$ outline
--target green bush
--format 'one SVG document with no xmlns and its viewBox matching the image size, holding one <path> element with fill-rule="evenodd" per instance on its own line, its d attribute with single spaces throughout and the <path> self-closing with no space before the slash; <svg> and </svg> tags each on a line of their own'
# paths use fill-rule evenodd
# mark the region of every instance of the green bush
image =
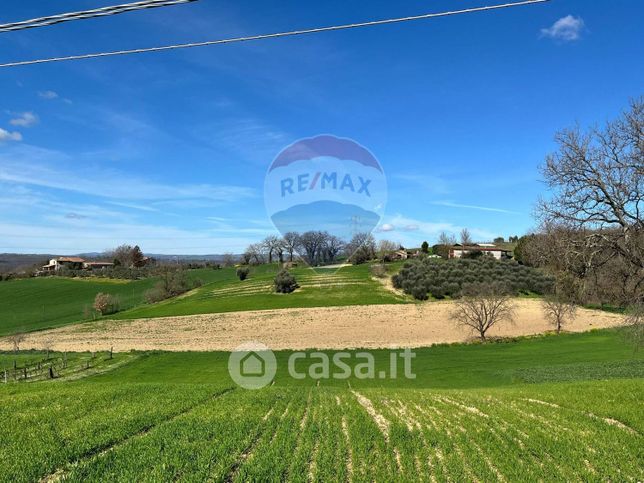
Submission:
<svg viewBox="0 0 644 483">
<path fill-rule="evenodd" d="M 246 280 L 250 272 L 250 268 L 248 267 L 239 267 L 236 271 L 236 275 L 238 276 L 239 280 L 243 281 Z"/>
<path fill-rule="evenodd" d="M 296 290 L 299 286 L 296 281 L 295 277 L 289 272 L 283 268 L 277 275 L 274 280 L 275 291 L 279 293 L 290 293 Z"/>
</svg>

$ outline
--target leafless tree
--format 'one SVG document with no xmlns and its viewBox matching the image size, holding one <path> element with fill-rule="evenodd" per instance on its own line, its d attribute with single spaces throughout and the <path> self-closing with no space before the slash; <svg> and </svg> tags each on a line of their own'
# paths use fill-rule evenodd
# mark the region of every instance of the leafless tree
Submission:
<svg viewBox="0 0 644 483">
<path fill-rule="evenodd" d="M 376 258 L 376 242 L 372 234 L 367 232 L 356 233 L 346 247 L 345 250 L 349 259 L 355 264 L 359 264 Z"/>
<path fill-rule="evenodd" d="M 317 265 L 320 261 L 325 242 L 329 235 L 327 233 L 319 231 L 309 231 L 300 235 L 299 240 L 299 246 L 302 248 L 303 254 L 306 258 L 308 263 L 312 265 Z"/>
<path fill-rule="evenodd" d="M 299 240 L 300 236 L 297 232 L 288 232 L 284 235 L 283 239 L 286 253 L 288 253 L 290 262 L 293 262 L 293 256 L 296 251 L 299 244 Z"/>
<path fill-rule="evenodd" d="M 248 246 L 243 255 L 244 260 L 246 264 L 261 264 L 265 262 L 264 251 L 263 245 L 259 243 L 255 243 Z"/>
<path fill-rule="evenodd" d="M 462 297 L 455 302 L 455 307 L 451 316 L 458 326 L 465 327 L 476 333 L 482 341 L 486 341 L 486 333 L 492 327 L 501 323 L 513 323 L 514 315 L 512 300 L 502 285 L 494 284 L 472 284 L 464 287 Z"/>
<path fill-rule="evenodd" d="M 26 338 L 26 334 L 25 334 L 21 332 L 17 332 L 9 336 L 9 340 L 12 344 L 14 353 L 19 351 L 20 349 L 20 345 Z"/>
<path fill-rule="evenodd" d="M 468 246 L 473 244 L 473 241 L 470 233 L 468 229 L 467 228 L 463 228 L 460 233 L 460 242 L 463 247 Z"/>
<path fill-rule="evenodd" d="M 566 256 L 578 259 L 590 274 L 600 265 L 618 256 L 625 263 L 623 276 L 628 278 L 628 296 L 643 294 L 644 281 L 644 97 L 632 101 L 629 110 L 616 120 L 608 123 L 603 129 L 595 128 L 583 133 L 579 127 L 561 131 L 556 136 L 558 151 L 548 156 L 542 170 L 543 177 L 553 193 L 550 199 L 539 201 L 538 213 L 547 230 L 568 230 L 576 234 L 576 243 L 566 246 Z"/>
<path fill-rule="evenodd" d="M 341 253 L 345 246 L 345 242 L 340 238 L 334 235 L 328 235 L 326 238 L 324 248 L 326 261 L 331 262 L 335 261 L 337 256 Z"/>
<path fill-rule="evenodd" d="M 269 264 L 273 262 L 273 255 L 278 252 L 281 248 L 281 239 L 274 235 L 268 235 L 261 243 L 262 248 L 263 246 L 263 251 L 267 254 L 268 258 L 268 262 Z"/>
<path fill-rule="evenodd" d="M 545 317 L 555 328 L 558 335 L 561 331 L 562 327 L 568 323 L 574 318 L 577 308 L 575 304 L 564 299 L 562 296 L 552 295 L 544 298 L 542 305 Z"/>
<path fill-rule="evenodd" d="M 392 241 L 388 240 L 380 240 L 377 245 L 377 250 L 378 256 L 382 264 L 384 264 L 388 256 L 390 256 L 392 252 L 395 252 L 399 247 L 399 245 Z"/>
<path fill-rule="evenodd" d="M 443 231 L 439 235 L 437 243 L 438 245 L 451 246 L 455 244 L 456 242 L 456 238 L 451 234 L 448 235 L 447 233 Z"/>
<path fill-rule="evenodd" d="M 236 260 L 235 256 L 231 253 L 224 253 L 222 259 L 222 265 L 225 267 L 229 267 L 234 265 L 236 261 Z"/>
</svg>

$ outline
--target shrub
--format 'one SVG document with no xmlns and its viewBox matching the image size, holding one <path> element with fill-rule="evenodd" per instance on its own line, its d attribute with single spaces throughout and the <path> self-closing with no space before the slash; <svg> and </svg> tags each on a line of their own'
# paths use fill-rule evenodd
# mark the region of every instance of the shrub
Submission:
<svg viewBox="0 0 644 483">
<path fill-rule="evenodd" d="M 98 293 L 95 298 L 93 308 L 102 315 L 106 315 L 115 313 L 120 310 L 120 301 L 118 297 L 110 294 Z"/>
<path fill-rule="evenodd" d="M 146 302 L 152 304 L 169 298 L 167 292 L 164 290 L 162 282 L 159 282 L 155 287 L 146 291 L 144 295 Z"/>
<path fill-rule="evenodd" d="M 276 276 L 274 281 L 275 291 L 279 293 L 290 293 L 294 291 L 299 287 L 294 276 L 288 271 L 283 269 Z"/>
<path fill-rule="evenodd" d="M 249 267 L 239 267 L 236 271 L 236 275 L 238 276 L 239 280 L 243 281 L 246 280 L 250 272 L 250 271 Z"/>
<path fill-rule="evenodd" d="M 378 278 L 384 278 L 387 276 L 387 272 L 386 267 L 380 264 L 376 264 L 371 266 L 371 271 L 372 275 Z"/>
<path fill-rule="evenodd" d="M 508 292 L 515 295 L 524 292 L 533 292 L 539 294 L 544 294 L 551 291 L 554 282 L 552 278 L 536 269 L 520 265 L 512 260 L 498 260 L 488 257 L 481 257 L 477 259 L 453 259 L 449 260 L 431 259 L 416 260 L 405 263 L 400 272 L 392 277 L 394 287 L 401 289 L 419 299 L 426 300 L 428 291 L 434 298 L 442 298 L 446 296 L 459 297 L 465 285 L 474 284 L 491 284 L 498 283 L 507 288 Z"/>
</svg>

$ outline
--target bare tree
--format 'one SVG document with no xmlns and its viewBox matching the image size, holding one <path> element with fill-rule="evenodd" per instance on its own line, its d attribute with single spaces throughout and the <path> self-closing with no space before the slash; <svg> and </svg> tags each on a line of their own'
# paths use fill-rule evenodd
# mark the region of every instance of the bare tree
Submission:
<svg viewBox="0 0 644 483">
<path fill-rule="evenodd" d="M 439 245 L 450 246 L 455 244 L 456 242 L 454 235 L 450 234 L 449 235 L 445 232 L 444 231 L 439 234 L 439 235 L 437 243 Z"/>
<path fill-rule="evenodd" d="M 261 243 L 261 247 L 262 245 L 264 251 L 268 256 L 268 262 L 269 264 L 273 262 L 273 254 L 277 252 L 281 247 L 281 239 L 274 235 L 268 235 Z"/>
<path fill-rule="evenodd" d="M 21 332 L 19 332 L 12 334 L 8 339 L 12 344 L 14 353 L 19 351 L 20 349 L 20 345 L 26 338 L 26 334 L 25 334 Z"/>
<path fill-rule="evenodd" d="M 335 261 L 337 256 L 341 253 L 345 246 L 345 242 L 340 238 L 334 235 L 328 235 L 326 238 L 324 248 L 325 254 L 325 258 L 327 262 L 331 262 Z"/>
<path fill-rule="evenodd" d="M 555 328 L 558 335 L 561 331 L 562 327 L 574 318 L 577 309 L 576 305 L 556 295 L 545 297 L 542 303 L 542 308 L 546 318 Z"/>
<path fill-rule="evenodd" d="M 317 265 L 320 261 L 323 248 L 327 238 L 329 236 L 327 233 L 319 231 L 309 231 L 300 235 L 299 240 L 299 245 L 303 251 L 308 263 L 312 265 Z"/>
<path fill-rule="evenodd" d="M 264 247 L 261 243 L 256 243 L 248 246 L 243 255 L 243 258 L 246 264 L 261 264 L 265 262 L 264 253 Z"/>
<path fill-rule="evenodd" d="M 644 276 L 644 97 L 631 101 L 630 109 L 615 121 L 610 122 L 602 129 L 594 128 L 584 133 L 578 127 L 556 133 L 557 152 L 548 156 L 542 170 L 543 177 L 553 192 L 551 199 L 540 201 L 537 212 L 545 226 L 556 226 L 575 231 L 580 236 L 576 244 L 567 248 L 567 252 L 578 258 L 583 258 L 588 272 L 592 272 L 599 264 L 618 256 L 624 261 L 629 281 L 629 296 L 643 294 Z"/>
<path fill-rule="evenodd" d="M 378 256 L 382 264 L 384 264 L 387 258 L 390 254 L 398 249 L 399 245 L 392 241 L 388 240 L 380 240 L 377 245 L 377 250 Z"/>
<path fill-rule="evenodd" d="M 355 264 L 359 264 L 376 258 L 376 243 L 372 234 L 367 232 L 356 233 L 346 247 L 345 250 L 350 260 Z"/>
<path fill-rule="evenodd" d="M 468 246 L 473 244 L 473 241 L 470 233 L 468 229 L 467 228 L 463 228 L 460 233 L 460 242 L 463 247 Z"/>
<path fill-rule="evenodd" d="M 236 261 L 236 260 L 235 256 L 231 253 L 224 253 L 222 259 L 222 265 L 225 267 L 229 267 L 234 265 Z"/>
<path fill-rule="evenodd" d="M 463 297 L 457 300 L 451 316 L 458 326 L 466 327 L 479 335 L 481 340 L 485 342 L 487 331 L 494 326 L 505 322 L 509 323 L 513 322 L 514 314 L 511 298 L 503 287 L 497 284 L 472 284 L 464 287 L 463 292 Z"/>
<path fill-rule="evenodd" d="M 297 232 L 287 232 L 283 239 L 286 253 L 288 253 L 290 262 L 293 262 L 293 256 L 296 251 L 299 244 L 299 240 L 300 236 Z"/>
</svg>

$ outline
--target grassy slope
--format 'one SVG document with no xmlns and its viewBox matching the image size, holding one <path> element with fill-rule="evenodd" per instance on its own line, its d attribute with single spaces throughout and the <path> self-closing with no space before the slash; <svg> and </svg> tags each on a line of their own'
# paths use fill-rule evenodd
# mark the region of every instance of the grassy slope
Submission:
<svg viewBox="0 0 644 483">
<path fill-rule="evenodd" d="M 613 367 L 612 372 L 619 370 L 617 364 L 629 365 L 635 360 L 637 366 L 631 367 L 626 377 L 640 376 L 644 368 L 644 353 L 633 354 L 616 330 L 598 330 L 592 332 L 520 339 L 516 342 L 508 342 L 488 344 L 454 344 L 415 349 L 416 357 L 412 365 L 417 378 L 411 381 L 402 378 L 402 365 L 397 379 L 379 380 L 348 380 L 353 387 L 364 387 L 460 389 L 508 386 L 536 379 L 521 371 L 542 369 L 548 374 L 559 374 L 560 379 L 567 380 L 576 375 L 576 379 L 591 379 L 595 377 L 585 369 L 584 364 L 596 367 Z M 232 383 L 228 377 L 227 366 L 228 352 L 188 352 L 184 353 L 158 352 L 149 354 L 118 372 L 95 378 L 96 382 L 138 381 L 142 382 L 205 383 L 226 381 Z M 310 378 L 299 382 L 289 377 L 286 368 L 291 351 L 278 351 L 276 355 L 279 369 L 275 381 L 276 386 L 309 386 L 312 382 Z M 389 351 L 369 350 L 376 360 L 376 371 L 389 369 Z M 319 382 L 324 386 L 347 387 L 347 381 L 330 379 Z"/>
<path fill-rule="evenodd" d="M 296 268 L 291 270 L 302 288 L 289 295 L 273 293 L 273 280 L 278 269 L 276 265 L 265 265 L 252 268 L 249 279 L 242 281 L 238 280 L 233 268 L 221 270 L 222 279 L 204 286 L 183 297 L 148 306 L 142 306 L 117 314 L 115 318 L 122 319 L 186 315 L 251 310 L 292 308 L 403 303 L 407 301 L 384 288 L 379 282 L 372 280 L 369 265 L 349 266 L 339 269 L 324 269 Z"/>
<path fill-rule="evenodd" d="M 391 481 L 435 476 L 439 479 L 493 481 L 499 471 L 508 481 L 601 480 L 642 479 L 641 433 L 644 429 L 639 396 L 644 388 L 640 365 L 640 377 L 589 381 L 587 371 L 577 371 L 577 382 L 524 384 L 507 373 L 525 367 L 548 369 L 579 364 L 603 365 L 632 359 L 633 353 L 622 344 L 615 330 L 538 338 L 503 344 L 442 346 L 418 351 L 416 382 L 400 381 L 390 384 L 352 380 L 350 385 L 370 402 L 375 411 L 390 424 L 387 437 L 344 382 L 317 386 L 310 380 L 293 385 L 279 373 L 276 385 L 257 392 L 234 389 L 226 373 L 226 353 L 150 354 L 112 372 L 74 382 L 0 385 L 2 444 L 0 448 L 0 479 L 35 481 L 62 468 L 69 481 L 108 479 L 125 481 L 214 480 L 306 480 L 311 473 L 318 480 L 346 480 L 350 470 L 357 481 Z M 617 419 L 640 434 L 611 425 L 601 418 Z M 289 353 L 278 353 L 281 362 Z"/>
<path fill-rule="evenodd" d="M 92 305 L 95 295 L 99 292 L 103 292 L 118 295 L 121 301 L 121 307 L 126 309 L 144 303 L 144 292 L 156 284 L 156 279 L 131 281 L 100 279 L 76 279 L 56 277 L 47 277 L 8 281 L 0 283 L 0 336 L 20 331 L 31 331 L 60 326 L 83 320 L 84 307 Z M 202 269 L 189 271 L 190 278 L 201 278 L 205 283 L 228 276 L 221 271 Z"/>
</svg>

